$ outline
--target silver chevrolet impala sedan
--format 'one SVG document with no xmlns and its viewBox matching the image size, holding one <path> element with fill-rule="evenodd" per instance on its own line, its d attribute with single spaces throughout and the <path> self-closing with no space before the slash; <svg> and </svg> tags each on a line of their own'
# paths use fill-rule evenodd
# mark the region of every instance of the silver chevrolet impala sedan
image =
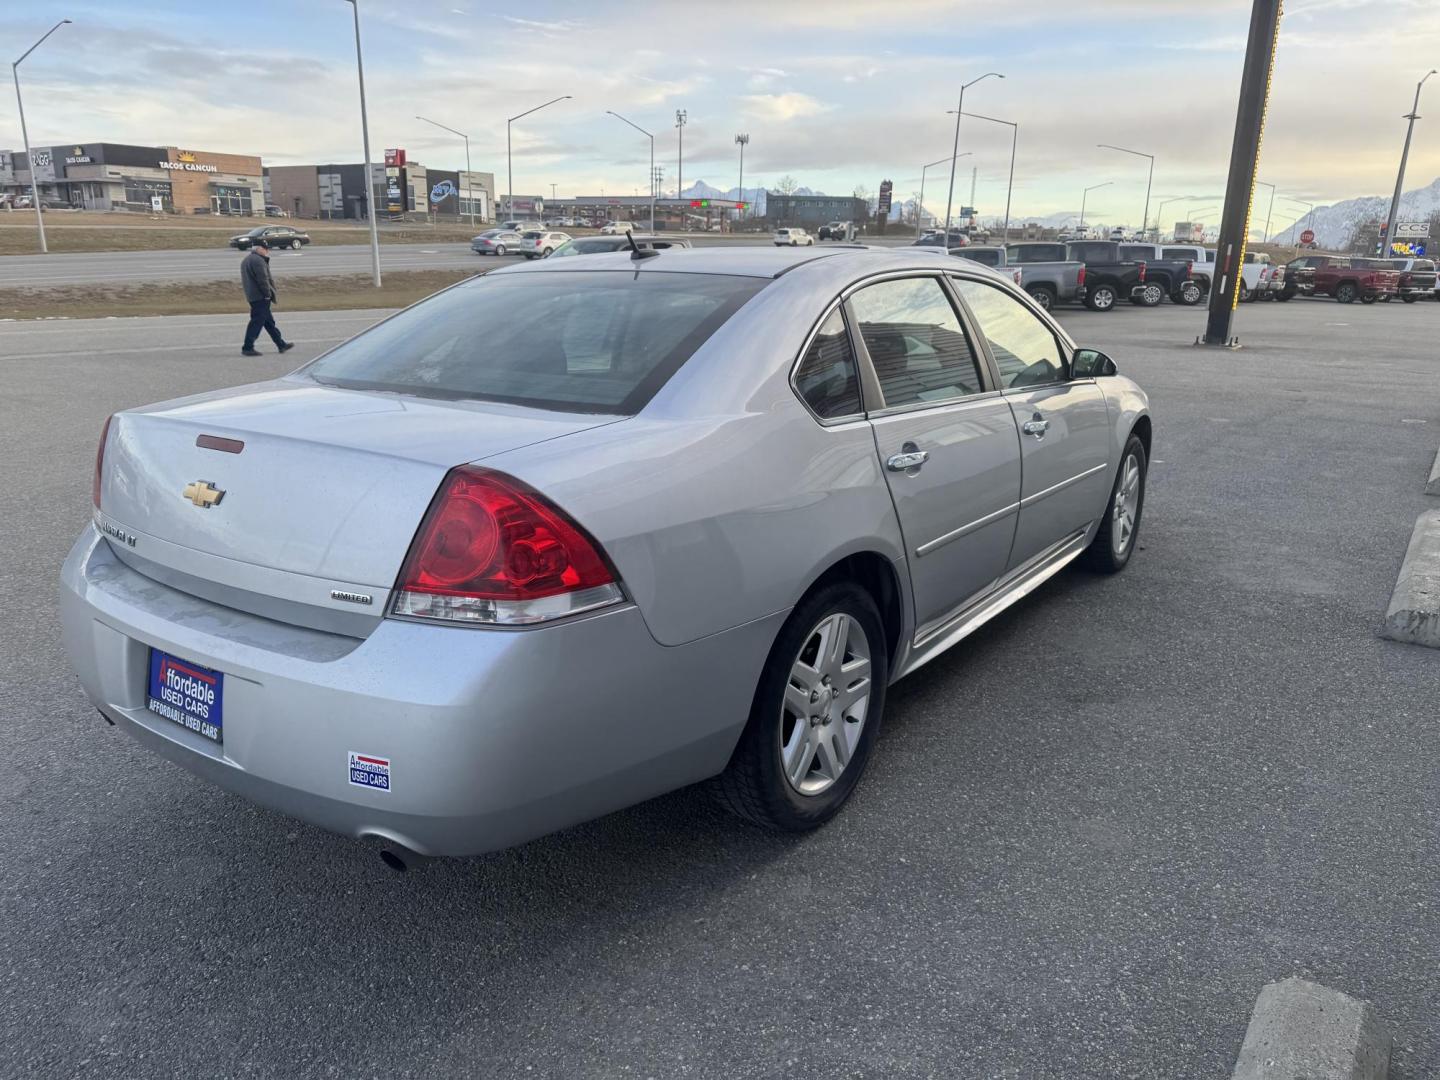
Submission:
<svg viewBox="0 0 1440 1080">
<path fill-rule="evenodd" d="M 463 855 L 502 848 L 702 780 L 741 817 L 783 831 L 817 827 L 842 808 L 876 749 L 888 685 L 942 653 L 1076 559 L 1103 573 L 1122 570 L 1135 551 L 1152 436 L 1146 395 L 1101 352 L 1082 348 L 1008 279 L 940 251 L 838 248 L 639 251 L 511 267 L 460 284 L 390 318 L 286 377 L 121 412 L 107 421 L 96 453 L 93 516 L 61 572 L 65 645 L 85 692 L 101 713 L 162 755 L 242 796 L 348 835 L 378 840 L 392 865 L 410 853 Z"/>
</svg>

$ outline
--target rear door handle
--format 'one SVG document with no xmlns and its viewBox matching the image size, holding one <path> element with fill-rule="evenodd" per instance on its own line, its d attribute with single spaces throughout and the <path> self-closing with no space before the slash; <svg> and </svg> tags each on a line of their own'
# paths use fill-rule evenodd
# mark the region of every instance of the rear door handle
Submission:
<svg viewBox="0 0 1440 1080">
<path fill-rule="evenodd" d="M 1049 427 L 1049 421 L 1044 419 L 1033 419 L 1022 424 L 1022 430 L 1025 434 L 1030 435 L 1037 439 L 1043 439 Z"/>
<path fill-rule="evenodd" d="M 922 466 L 928 459 L 928 452 L 921 450 L 913 450 L 892 455 L 886 462 L 887 468 L 892 471 L 903 471 Z"/>
</svg>

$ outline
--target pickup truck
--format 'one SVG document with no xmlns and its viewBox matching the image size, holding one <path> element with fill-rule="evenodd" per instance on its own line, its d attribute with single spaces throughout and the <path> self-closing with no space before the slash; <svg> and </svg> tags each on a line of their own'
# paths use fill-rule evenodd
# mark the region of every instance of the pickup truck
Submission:
<svg viewBox="0 0 1440 1080">
<path fill-rule="evenodd" d="M 1165 259 L 1186 259 L 1191 261 L 1190 280 L 1199 288 L 1201 295 L 1197 300 L 1208 295 L 1216 276 L 1216 251 L 1199 245 L 1186 243 L 1174 243 L 1160 246 Z M 1242 268 L 1241 301 L 1252 301 L 1278 285 L 1282 278 L 1279 274 L 1280 268 L 1271 266 L 1268 255 L 1257 256 L 1252 252 L 1247 252 Z M 1288 298 L 1275 293 L 1274 299 Z M 1183 297 L 1181 303 L 1187 302 Z"/>
<path fill-rule="evenodd" d="M 1332 255 L 1309 255 L 1293 260 L 1286 267 L 1284 296 L 1304 295 L 1332 296 L 1341 303 L 1351 303 L 1358 299 L 1365 303 L 1391 299 L 1398 291 L 1399 273 L 1388 260 Z"/>
<path fill-rule="evenodd" d="M 1146 279 L 1147 267 L 1145 262 L 1125 259 L 1120 254 L 1120 243 L 1113 241 L 1073 241 L 1066 245 L 1067 259 L 1084 262 L 1086 270 L 1085 284 L 1086 288 L 1085 305 L 1092 310 L 1100 311 L 1111 310 L 1121 297 L 1132 297 L 1143 290 Z"/>
<path fill-rule="evenodd" d="M 1437 268 L 1434 260 L 1427 258 L 1395 258 L 1390 260 L 1399 274 L 1398 291 L 1400 298 L 1406 303 L 1412 303 L 1418 300 L 1433 297 L 1440 298 L 1440 284 L 1437 284 Z"/>
<path fill-rule="evenodd" d="M 1144 243 L 1127 243 L 1119 245 L 1122 258 L 1143 261 L 1146 266 L 1145 287 L 1131 297 L 1132 301 L 1143 306 L 1157 306 L 1168 295 L 1176 304 L 1193 305 L 1202 300 L 1205 290 L 1195 279 L 1194 272 L 1196 258 L 1194 253 L 1203 249 Z"/>
<path fill-rule="evenodd" d="M 996 268 L 1018 268 L 1022 275 L 1018 282 L 1041 307 L 1048 310 L 1058 304 L 1083 302 L 1086 292 L 1085 282 L 1086 270 L 1083 263 L 1066 260 L 1064 245 L 1053 243 L 1022 243 L 1003 247 L 971 247 L 951 250 L 953 254 Z"/>
</svg>

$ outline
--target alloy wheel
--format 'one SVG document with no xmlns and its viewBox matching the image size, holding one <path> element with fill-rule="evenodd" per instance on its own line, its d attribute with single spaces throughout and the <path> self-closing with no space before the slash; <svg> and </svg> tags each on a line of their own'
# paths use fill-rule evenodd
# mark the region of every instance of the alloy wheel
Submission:
<svg viewBox="0 0 1440 1080">
<path fill-rule="evenodd" d="M 1140 498 L 1141 472 L 1137 458 L 1133 454 L 1126 456 L 1120 480 L 1115 493 L 1112 511 L 1112 545 L 1116 556 L 1122 556 L 1128 551 L 1136 529 Z"/>
<path fill-rule="evenodd" d="M 792 789 L 804 796 L 820 795 L 835 783 L 850 762 L 861 737 L 871 694 L 870 644 L 860 622 L 844 612 L 827 615 L 811 630 L 792 664 L 783 699 L 778 749 L 781 769 Z"/>
</svg>

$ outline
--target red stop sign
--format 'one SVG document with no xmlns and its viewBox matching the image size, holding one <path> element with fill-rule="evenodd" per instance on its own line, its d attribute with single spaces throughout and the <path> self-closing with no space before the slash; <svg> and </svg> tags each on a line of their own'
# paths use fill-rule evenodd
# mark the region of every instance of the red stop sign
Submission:
<svg viewBox="0 0 1440 1080">
<path fill-rule="evenodd" d="M 1315 234 L 1313 230 L 1307 229 L 1300 234 L 1300 239 L 1301 243 L 1308 244 L 1313 243 L 1315 238 Z"/>
</svg>

